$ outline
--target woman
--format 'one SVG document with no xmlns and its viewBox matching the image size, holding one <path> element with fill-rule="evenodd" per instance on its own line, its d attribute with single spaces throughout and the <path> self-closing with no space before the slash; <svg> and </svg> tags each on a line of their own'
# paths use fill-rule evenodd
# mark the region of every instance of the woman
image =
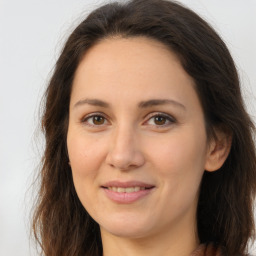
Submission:
<svg viewBox="0 0 256 256">
<path fill-rule="evenodd" d="M 45 110 L 42 123 L 46 139 L 46 145 L 41 172 L 41 186 L 33 223 L 34 233 L 45 255 L 176 255 L 246 255 L 248 241 L 254 237 L 253 203 L 256 191 L 256 155 L 253 141 L 254 125 L 245 110 L 240 90 L 237 72 L 233 61 L 225 44 L 211 27 L 194 12 L 176 3 L 162 0 L 134 0 L 129 2 L 108 4 L 92 12 L 71 34 L 56 64 L 55 70 L 46 92 Z"/>
</svg>

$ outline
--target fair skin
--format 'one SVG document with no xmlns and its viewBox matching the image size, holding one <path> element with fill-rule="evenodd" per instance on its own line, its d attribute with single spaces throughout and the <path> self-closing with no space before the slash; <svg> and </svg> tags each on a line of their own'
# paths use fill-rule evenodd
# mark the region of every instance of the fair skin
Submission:
<svg viewBox="0 0 256 256">
<path fill-rule="evenodd" d="M 100 225 L 104 256 L 140 256 L 144 255 L 151 256 L 188 256 L 199 244 L 196 227 L 196 210 L 200 183 L 204 170 L 213 171 L 219 168 L 226 159 L 228 152 L 224 137 L 219 136 L 222 143 L 207 140 L 203 111 L 194 87 L 194 82 L 183 69 L 177 57 L 159 42 L 141 37 L 128 39 L 116 38 L 104 40 L 93 46 L 86 54 L 77 69 L 73 84 L 70 103 L 70 114 L 67 138 L 67 144 L 74 183 L 79 199 L 89 213 Z M 128 192 L 117 190 L 120 184 L 125 187 L 132 187 L 135 200 L 124 201 Z M 142 182 L 150 186 L 143 190 Z M 139 192 L 134 191 L 135 186 L 139 187 Z M 107 185 L 113 181 L 117 183 Z M 142 191 L 147 193 L 141 196 Z"/>
</svg>

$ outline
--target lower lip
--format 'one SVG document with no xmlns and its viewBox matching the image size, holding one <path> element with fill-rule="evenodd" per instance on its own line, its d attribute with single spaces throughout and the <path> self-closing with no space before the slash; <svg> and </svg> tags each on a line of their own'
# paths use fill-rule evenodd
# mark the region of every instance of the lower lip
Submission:
<svg viewBox="0 0 256 256">
<path fill-rule="evenodd" d="M 140 199 L 145 197 L 151 193 L 153 189 L 153 188 L 142 190 L 134 192 L 128 193 L 125 192 L 121 193 L 110 190 L 106 188 L 103 188 L 108 198 L 117 203 L 123 204 L 127 204 L 132 203 Z"/>
</svg>

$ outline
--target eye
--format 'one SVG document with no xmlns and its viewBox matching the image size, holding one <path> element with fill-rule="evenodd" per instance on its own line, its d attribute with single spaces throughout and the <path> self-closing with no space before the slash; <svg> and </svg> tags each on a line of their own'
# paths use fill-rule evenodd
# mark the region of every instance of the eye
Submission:
<svg viewBox="0 0 256 256">
<path fill-rule="evenodd" d="M 147 124 L 157 126 L 163 127 L 164 125 L 164 127 L 172 124 L 175 123 L 175 119 L 169 115 L 162 113 L 159 113 L 155 114 L 151 114 L 149 120 L 148 118 Z"/>
<path fill-rule="evenodd" d="M 88 116 L 87 116 L 82 119 L 82 123 L 83 123 L 89 126 L 101 126 L 107 124 L 107 120 L 103 115 L 99 114 L 93 114 Z"/>
</svg>

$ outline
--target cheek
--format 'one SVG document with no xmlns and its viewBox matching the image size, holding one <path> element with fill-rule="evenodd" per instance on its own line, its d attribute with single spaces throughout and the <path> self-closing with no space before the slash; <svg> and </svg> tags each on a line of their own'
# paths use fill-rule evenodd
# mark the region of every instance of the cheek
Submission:
<svg viewBox="0 0 256 256">
<path fill-rule="evenodd" d="M 79 131 L 71 132 L 71 130 L 68 134 L 67 141 L 68 152 L 72 171 L 73 180 L 76 192 L 79 199 L 82 204 L 88 213 L 92 216 L 96 216 L 97 211 L 95 208 L 99 204 L 98 200 L 95 196 L 98 187 L 97 180 L 98 175 L 98 171 L 102 162 L 103 157 L 102 152 L 102 148 L 97 140 L 93 140 L 89 136 L 85 136 L 83 132 Z"/>
<path fill-rule="evenodd" d="M 159 143 L 158 148 L 154 151 L 157 152 L 156 158 L 161 159 L 161 162 L 166 164 L 166 167 L 170 166 L 182 167 L 186 166 L 188 167 L 179 171 L 187 172 L 191 169 L 195 170 L 199 168 L 200 170 L 204 165 L 206 154 L 206 137 L 205 130 L 200 128 L 200 126 L 186 126 L 188 127 L 183 127 L 175 132 L 170 134 L 169 138 L 165 138 L 165 142 Z"/>
<path fill-rule="evenodd" d="M 84 206 L 88 205 L 93 197 L 92 195 L 94 191 L 98 186 L 97 181 L 98 172 L 104 159 L 104 154 L 102 144 L 99 140 L 86 136 L 82 133 L 69 131 L 67 141 L 68 152 L 71 165 L 73 180 L 75 187 L 77 193 L 80 200 Z"/>
<path fill-rule="evenodd" d="M 171 189 L 175 192 L 179 190 L 181 194 L 185 193 L 189 189 L 195 191 L 197 190 L 203 174 L 206 157 L 206 137 L 204 133 L 204 130 L 198 131 L 184 127 L 183 129 L 171 134 L 169 137 L 165 137 L 163 141 L 158 141 L 150 145 L 152 150 L 151 155 L 154 156 L 154 168 L 158 173 L 161 178 L 161 182 L 165 184 L 165 189 Z"/>
<path fill-rule="evenodd" d="M 67 139 L 67 143 L 69 158 L 71 163 L 72 169 L 75 175 L 83 176 L 88 175 L 93 172 L 98 168 L 102 161 L 101 160 L 103 157 L 103 149 L 101 141 L 97 139 L 94 139 L 88 136 L 81 134 L 73 132 L 73 133 L 69 132 Z"/>
</svg>

